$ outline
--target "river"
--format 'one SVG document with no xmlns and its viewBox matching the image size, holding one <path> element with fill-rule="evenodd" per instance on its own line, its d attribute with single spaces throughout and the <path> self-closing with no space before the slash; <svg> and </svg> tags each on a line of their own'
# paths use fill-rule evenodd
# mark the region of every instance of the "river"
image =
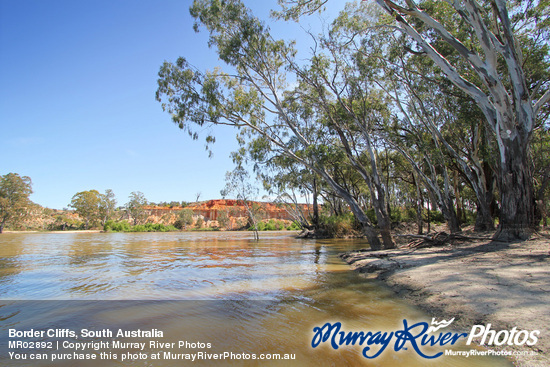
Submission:
<svg viewBox="0 0 550 367">
<path fill-rule="evenodd" d="M 146 342 L 145 348 L 96 349 L 90 352 L 102 360 L 88 364 L 98 366 L 180 366 L 182 361 L 162 359 L 152 360 L 151 355 L 169 350 L 181 356 L 199 351 L 217 353 L 230 352 L 241 358 L 221 361 L 204 360 L 194 362 L 198 365 L 216 365 L 381 366 L 511 366 L 503 358 L 443 356 L 430 360 L 421 357 L 411 348 L 395 351 L 393 342 L 376 358 L 368 359 L 361 355 L 364 346 L 341 346 L 336 350 L 326 342 L 312 349 L 313 328 L 340 321 L 344 331 L 391 331 L 404 329 L 404 318 L 409 324 L 424 321 L 429 323 L 432 317 L 402 301 L 377 281 L 361 278 L 337 257 L 338 253 L 368 247 L 364 240 L 297 240 L 292 232 L 262 232 L 257 243 L 249 232 L 109 233 L 8 233 L 0 235 L 0 270 L 1 364 L 6 366 L 33 365 L 86 365 L 86 361 L 62 360 L 56 362 L 16 360 L 6 354 L 7 330 L 115 330 L 156 330 L 163 333 L 163 338 L 130 340 Z M 252 353 L 256 355 L 274 353 L 296 356 L 292 361 L 256 361 L 247 359 Z M 472 348 L 460 342 L 452 346 L 421 347 L 422 352 L 430 356 L 449 348 L 466 351 Z M 79 339 L 84 342 L 115 341 L 116 334 Z M 134 353 L 127 356 L 138 356 L 139 352 L 148 353 L 144 360 L 120 361 L 123 353 Z M 158 339 L 163 343 L 176 342 L 174 349 L 148 343 Z M 35 340 L 77 341 L 62 335 L 52 339 L 44 336 Z M 177 349 L 180 340 L 189 344 Z M 374 345 L 369 356 L 381 347 Z M 20 358 L 29 351 L 20 349 Z"/>
</svg>

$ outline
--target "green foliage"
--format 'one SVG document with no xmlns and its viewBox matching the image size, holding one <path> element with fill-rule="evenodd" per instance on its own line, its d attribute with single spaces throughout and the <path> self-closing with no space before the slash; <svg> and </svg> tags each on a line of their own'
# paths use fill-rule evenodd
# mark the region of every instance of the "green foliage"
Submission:
<svg viewBox="0 0 550 367">
<path fill-rule="evenodd" d="M 266 230 L 266 225 L 265 223 L 260 221 L 261 222 L 256 223 L 256 226 L 252 225 L 251 224 L 248 228 L 249 231 L 262 231 Z"/>
<path fill-rule="evenodd" d="M 147 223 L 143 225 L 137 225 L 133 226 L 132 231 L 133 232 L 159 232 L 178 231 L 176 230 L 178 229 L 173 226 L 166 226 L 160 223 L 152 224 L 154 223 Z"/>
<path fill-rule="evenodd" d="M 371 222 L 371 223 L 376 224 L 377 224 L 377 220 L 374 208 L 369 208 L 371 209 L 367 209 L 365 213 Z"/>
<path fill-rule="evenodd" d="M 402 209 L 402 221 L 407 222 L 416 222 L 417 218 L 417 212 L 415 208 L 408 207 Z"/>
<path fill-rule="evenodd" d="M 177 213 L 178 218 L 174 224 L 174 228 L 175 227 L 179 229 L 186 229 L 189 225 L 193 224 L 193 216 L 194 214 L 192 210 L 188 209 L 183 209 Z"/>
<path fill-rule="evenodd" d="M 84 224 L 80 221 L 69 216 L 63 214 L 61 215 L 57 215 L 55 218 L 55 222 L 50 225 L 48 229 L 51 230 L 73 230 L 81 228 L 83 228 Z"/>
<path fill-rule="evenodd" d="M 220 228 L 214 227 L 205 227 L 201 228 L 197 228 L 192 231 L 207 232 L 216 231 L 220 231 Z"/>
<path fill-rule="evenodd" d="M 100 194 L 99 213 L 101 220 L 103 224 L 110 219 L 114 212 L 116 208 L 116 201 L 114 193 L 111 189 L 107 189 L 103 195 Z"/>
<path fill-rule="evenodd" d="M 271 231 L 280 230 L 277 227 L 275 222 L 273 221 L 275 220 L 271 220 L 267 222 L 262 222 L 265 223 L 265 230 L 267 231 Z"/>
<path fill-rule="evenodd" d="M 173 226 L 167 226 L 160 223 L 152 224 L 154 223 L 147 223 L 143 225 L 138 225 L 132 226 L 126 221 L 115 222 L 110 220 L 105 223 L 104 228 L 105 232 L 160 232 L 177 231 L 178 229 Z"/>
<path fill-rule="evenodd" d="M 218 217 L 217 219 L 220 227 L 225 228 L 227 228 L 230 223 L 230 219 L 229 214 L 226 210 L 222 210 L 218 212 Z"/>
<path fill-rule="evenodd" d="M 430 222 L 435 223 L 445 223 L 445 218 L 441 211 L 437 210 L 431 210 L 430 213 Z M 424 211 L 424 220 L 426 221 L 428 220 L 428 216 L 427 211 Z"/>
<path fill-rule="evenodd" d="M 132 226 L 126 221 L 115 222 L 112 220 L 108 220 L 104 225 L 104 231 L 108 232 L 112 231 L 117 232 L 131 232 L 131 230 Z"/>
<path fill-rule="evenodd" d="M 463 224 L 467 225 L 471 225 L 475 223 L 476 219 L 476 213 L 470 210 L 465 210 L 464 215 L 464 219 L 463 217 L 464 222 Z"/>
<path fill-rule="evenodd" d="M 293 230 L 301 230 L 302 228 L 300 224 L 298 222 L 294 221 L 291 224 L 285 228 L 290 231 Z"/>
<path fill-rule="evenodd" d="M 110 219 L 114 212 L 116 207 L 116 201 L 115 196 L 112 190 L 107 189 L 103 195 L 96 190 L 83 191 L 76 194 L 72 198 L 70 206 L 74 208 L 78 215 L 84 219 L 84 228 L 87 229 L 91 226 L 93 227 L 99 223 L 103 224 Z"/>
<path fill-rule="evenodd" d="M 391 222 L 395 223 L 397 222 L 401 222 L 402 218 L 402 213 L 400 208 L 392 208 L 390 215 Z"/>
<path fill-rule="evenodd" d="M 200 229 L 204 224 L 204 220 L 203 218 L 199 216 L 195 224 L 196 227 Z"/>
<path fill-rule="evenodd" d="M 299 225 L 294 222 L 286 228 L 283 220 L 270 219 L 268 222 L 263 221 L 259 221 L 256 225 L 257 231 L 278 231 L 287 229 L 288 230 L 295 230 L 300 229 Z M 254 226 L 252 225 L 248 228 L 249 232 L 254 230 Z"/>
<path fill-rule="evenodd" d="M 143 193 L 138 191 L 136 192 L 132 192 L 129 197 L 129 202 L 125 205 L 130 215 L 134 220 L 134 225 L 141 224 L 147 219 L 147 214 L 145 210 L 144 211 L 144 206 L 148 204 L 148 202 Z"/>
<path fill-rule="evenodd" d="M 89 190 L 76 193 L 72 198 L 71 203 L 69 204 L 84 221 L 84 228 L 87 229 L 91 226 L 94 226 L 100 220 L 102 212 L 101 208 L 102 202 L 102 195 L 96 190 Z"/>
<path fill-rule="evenodd" d="M 18 225 L 24 218 L 28 216 L 29 209 L 33 204 L 29 197 L 32 192 L 32 183 L 30 178 L 26 176 L 21 177 L 18 173 L 9 173 L 0 177 L 0 232 L 1 234 L 5 225 Z"/>
<path fill-rule="evenodd" d="M 319 219 L 319 225 L 321 229 L 327 236 L 332 237 L 343 237 L 356 234 L 358 229 L 358 224 L 353 214 L 351 213 L 347 213 L 342 215 L 336 216 L 327 216 L 321 215 Z"/>
</svg>

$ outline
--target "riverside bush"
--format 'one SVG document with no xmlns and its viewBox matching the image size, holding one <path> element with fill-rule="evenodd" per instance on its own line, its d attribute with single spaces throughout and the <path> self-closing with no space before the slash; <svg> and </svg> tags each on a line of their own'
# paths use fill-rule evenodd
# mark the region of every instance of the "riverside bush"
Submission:
<svg viewBox="0 0 550 367">
<path fill-rule="evenodd" d="M 268 222 L 260 221 L 256 224 L 257 230 L 260 231 L 277 231 L 287 229 L 299 229 L 299 226 L 298 226 L 293 222 L 290 226 L 286 227 L 284 221 L 274 219 L 270 219 Z M 253 226 L 252 225 L 247 229 L 253 231 L 254 230 Z"/>
<path fill-rule="evenodd" d="M 341 237 L 353 234 L 357 231 L 357 221 L 352 213 L 348 213 L 343 215 L 337 216 L 326 216 L 322 215 L 319 219 L 320 228 L 330 237 Z"/>
<path fill-rule="evenodd" d="M 403 217 L 401 212 L 401 208 L 397 207 L 393 208 L 392 208 L 390 215 L 390 218 L 391 222 L 401 222 Z"/>
<path fill-rule="evenodd" d="M 430 213 L 430 218 L 432 223 L 440 223 L 438 224 L 444 223 L 446 222 L 445 218 L 442 213 L 438 210 L 431 210 Z M 422 214 L 424 214 L 424 220 L 427 221 L 427 211 L 426 211 Z"/>
<path fill-rule="evenodd" d="M 302 229 L 301 225 L 297 222 L 295 221 L 290 224 L 290 225 L 286 227 L 286 230 L 300 230 Z"/>
<path fill-rule="evenodd" d="M 408 222 L 416 222 L 417 218 L 417 213 L 416 209 L 411 207 L 408 207 L 403 209 L 402 218 L 403 221 Z"/>
<path fill-rule="evenodd" d="M 111 231 L 116 232 L 130 232 L 132 227 L 128 222 L 124 220 L 119 222 L 114 222 L 113 220 L 109 220 L 105 223 L 104 227 L 104 231 L 109 232 Z"/>
<path fill-rule="evenodd" d="M 127 221 L 115 222 L 110 220 L 105 223 L 104 228 L 105 231 L 110 232 L 160 232 L 177 231 L 178 229 L 171 225 L 167 226 L 160 223 L 152 224 L 154 223 L 147 223 L 143 225 L 139 225 L 131 226 Z"/>
</svg>

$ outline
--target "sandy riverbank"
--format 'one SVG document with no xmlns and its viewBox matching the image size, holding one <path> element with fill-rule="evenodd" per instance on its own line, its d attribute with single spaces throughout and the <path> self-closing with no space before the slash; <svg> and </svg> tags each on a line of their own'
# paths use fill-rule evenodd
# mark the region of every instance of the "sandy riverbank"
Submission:
<svg viewBox="0 0 550 367">
<path fill-rule="evenodd" d="M 362 251 L 343 254 L 342 258 L 365 276 L 382 280 L 392 288 L 399 296 L 408 300 L 427 311 L 430 316 L 447 319 L 455 317 L 453 327 L 469 333 L 473 325 L 492 323 L 491 330 L 511 330 L 514 326 L 519 330 L 541 330 L 536 346 L 505 346 L 501 349 L 509 351 L 536 351 L 539 355 L 516 357 L 513 362 L 519 366 L 550 366 L 550 232 L 543 232 L 524 242 L 510 243 L 495 242 L 490 240 L 459 241 L 440 247 L 423 248 L 414 250 L 404 247 L 397 250 Z"/>
</svg>

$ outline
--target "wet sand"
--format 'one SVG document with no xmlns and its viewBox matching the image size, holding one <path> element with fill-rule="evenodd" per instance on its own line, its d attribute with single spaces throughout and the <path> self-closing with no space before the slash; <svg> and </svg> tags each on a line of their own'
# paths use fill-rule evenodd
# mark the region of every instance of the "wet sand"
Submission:
<svg viewBox="0 0 550 367">
<path fill-rule="evenodd" d="M 519 366 L 550 366 L 550 233 L 546 231 L 535 235 L 528 241 L 509 243 L 488 240 L 455 241 L 440 247 L 413 249 L 402 246 L 396 250 L 347 252 L 341 256 L 352 268 L 367 277 L 382 280 L 400 296 L 425 310 L 434 317 L 448 319 L 455 317 L 454 327 L 469 333 L 473 325 L 491 323 L 491 330 L 511 330 L 515 327 L 519 330 L 540 330 L 537 343 L 533 347 L 503 345 L 501 349 L 509 351 L 535 351 L 538 355 L 513 357 L 513 362 Z"/>
</svg>

